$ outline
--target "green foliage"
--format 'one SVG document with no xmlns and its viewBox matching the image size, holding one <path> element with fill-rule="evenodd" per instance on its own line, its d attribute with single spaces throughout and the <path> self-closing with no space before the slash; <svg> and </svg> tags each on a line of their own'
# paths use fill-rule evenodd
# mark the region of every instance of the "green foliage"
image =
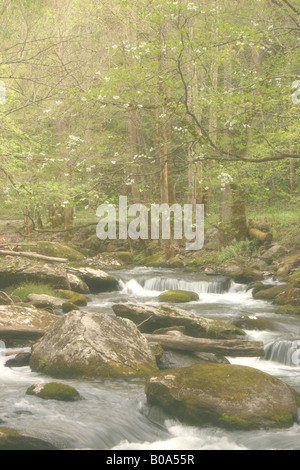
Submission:
<svg viewBox="0 0 300 470">
<path fill-rule="evenodd" d="M 232 245 L 225 247 L 222 248 L 219 254 L 217 259 L 219 264 L 222 264 L 231 259 L 239 257 L 242 253 L 247 252 L 249 252 L 250 244 L 249 240 L 244 242 L 238 242 Z"/>
<path fill-rule="evenodd" d="M 20 286 L 15 289 L 12 293 L 12 294 L 21 298 L 24 302 L 28 300 L 27 299 L 28 295 L 33 294 L 42 295 L 46 295 L 54 297 L 61 298 L 59 294 L 50 287 L 49 285 L 45 284 L 28 283 Z"/>
</svg>

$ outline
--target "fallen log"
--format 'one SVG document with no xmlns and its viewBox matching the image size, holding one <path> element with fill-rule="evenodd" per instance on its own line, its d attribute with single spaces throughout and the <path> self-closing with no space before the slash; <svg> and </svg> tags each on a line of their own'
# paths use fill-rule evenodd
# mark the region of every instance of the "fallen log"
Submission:
<svg viewBox="0 0 300 470">
<path fill-rule="evenodd" d="M 262 242 L 271 241 L 273 240 L 273 235 L 269 232 L 262 232 L 261 230 L 254 228 L 250 228 L 249 231 L 249 235 L 254 238 Z"/>
<path fill-rule="evenodd" d="M 35 253 L 23 252 L 18 252 L 7 250 L 0 250 L 0 256 L 10 256 L 23 257 L 46 261 L 51 262 L 65 263 L 68 261 L 67 258 L 59 258 L 46 256 Z"/>
<path fill-rule="evenodd" d="M 234 340 L 218 340 L 202 338 L 196 338 L 184 335 L 180 333 L 176 332 L 176 334 L 159 335 L 147 334 L 143 334 L 149 342 L 154 342 L 160 344 L 164 350 L 175 350 L 189 352 L 201 352 L 219 354 L 224 356 L 239 357 L 260 357 L 264 356 L 264 344 L 261 342 L 250 341 L 233 339 Z"/>
<path fill-rule="evenodd" d="M 32 340 L 36 341 L 43 337 L 45 333 L 45 331 L 39 329 L 29 328 L 18 328 L 4 327 L 0 326 L 0 339 L 1 341 L 24 340 L 28 341 Z"/>
</svg>

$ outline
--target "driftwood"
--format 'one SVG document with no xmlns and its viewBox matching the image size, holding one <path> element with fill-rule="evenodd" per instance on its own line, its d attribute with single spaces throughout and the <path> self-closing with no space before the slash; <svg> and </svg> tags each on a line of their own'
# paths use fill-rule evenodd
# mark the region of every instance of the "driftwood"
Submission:
<svg viewBox="0 0 300 470">
<path fill-rule="evenodd" d="M 46 261 L 51 262 L 65 263 L 69 260 L 66 258 L 59 258 L 46 256 L 35 253 L 23 252 L 18 252 L 6 250 L 0 250 L 0 256 L 9 256 L 24 257 L 29 258 Z"/>
<path fill-rule="evenodd" d="M 176 333 L 176 335 L 160 335 L 146 334 L 144 335 L 149 342 L 154 342 L 160 344 L 165 350 L 175 350 L 189 352 L 202 352 L 211 353 L 234 357 L 260 357 L 264 356 L 264 346 L 262 342 L 258 342 L 234 339 L 232 340 L 218 340 L 202 338 L 196 338 L 184 335 L 180 333 Z"/>
<path fill-rule="evenodd" d="M 43 337 L 45 333 L 46 332 L 41 330 L 32 328 L 18 328 L 4 327 L 0 326 L 0 340 L 4 341 L 15 340 L 32 340 L 36 341 L 42 337 Z"/>
<path fill-rule="evenodd" d="M 268 241 L 272 241 L 273 239 L 273 235 L 269 232 L 263 232 L 258 229 L 254 228 L 250 228 L 249 231 L 249 235 L 254 238 L 262 242 Z"/>
</svg>

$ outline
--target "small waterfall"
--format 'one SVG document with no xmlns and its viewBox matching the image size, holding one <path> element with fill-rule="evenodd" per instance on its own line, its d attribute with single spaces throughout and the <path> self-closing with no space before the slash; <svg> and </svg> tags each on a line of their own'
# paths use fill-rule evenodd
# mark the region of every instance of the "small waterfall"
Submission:
<svg viewBox="0 0 300 470">
<path fill-rule="evenodd" d="M 261 359 L 270 361 L 277 362 L 284 365 L 292 367 L 300 366 L 300 340 L 294 341 L 280 340 L 282 341 L 278 341 L 268 344 L 265 348 L 265 356 Z"/>
<path fill-rule="evenodd" d="M 6 348 L 6 346 L 4 342 L 0 340 L 0 369 L 3 368 L 6 361 L 7 360 L 5 352 Z"/>
<path fill-rule="evenodd" d="M 131 295 L 144 296 L 154 296 L 167 291 L 182 290 L 194 292 L 200 294 L 221 294 L 229 292 L 237 292 L 240 290 L 240 286 L 232 282 L 230 278 L 221 278 L 213 280 L 203 281 L 181 280 L 174 278 L 160 277 L 146 278 L 140 277 L 136 279 L 128 279 L 120 281 L 120 288 L 123 292 Z"/>
<path fill-rule="evenodd" d="M 145 281 L 143 286 L 146 290 L 151 291 L 155 291 L 162 292 L 167 291 L 182 290 L 195 292 L 200 294 L 203 293 L 216 293 L 221 294 L 230 290 L 231 284 L 231 280 L 227 278 L 222 278 L 217 280 L 211 281 L 192 281 L 180 280 L 171 278 L 167 278 L 155 277 L 157 278 L 152 278 Z"/>
</svg>

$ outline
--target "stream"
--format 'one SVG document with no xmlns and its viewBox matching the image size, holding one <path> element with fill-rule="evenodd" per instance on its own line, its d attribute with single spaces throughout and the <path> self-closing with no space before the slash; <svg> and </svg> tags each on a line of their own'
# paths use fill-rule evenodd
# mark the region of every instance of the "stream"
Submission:
<svg viewBox="0 0 300 470">
<path fill-rule="evenodd" d="M 0 356 L 0 426 L 10 427 L 30 436 L 46 440 L 60 448 L 69 449 L 130 450 L 294 450 L 299 448 L 300 424 L 284 430 L 236 431 L 225 430 L 215 427 L 191 427 L 171 419 L 156 407 L 148 407 L 144 391 L 144 383 L 140 380 L 91 381 L 69 380 L 61 381 L 76 388 L 84 399 L 74 403 L 47 401 L 24 394 L 31 384 L 53 382 L 52 378 L 31 372 L 30 367 L 16 368 L 4 368 L 4 358 Z M 300 339 L 300 318 L 275 313 L 276 308 L 270 303 L 253 299 L 251 290 L 247 292 L 246 286 L 236 284 L 224 277 L 185 273 L 181 270 L 145 268 L 140 267 L 127 271 L 118 271 L 117 275 L 120 280 L 120 291 L 89 296 L 88 306 L 84 309 L 114 315 L 111 306 L 115 303 L 128 301 L 158 306 L 157 296 L 163 291 L 181 289 L 197 292 L 201 300 L 180 306 L 195 314 L 232 323 L 243 315 L 269 318 L 276 327 L 275 331 L 247 331 L 246 339 L 264 342 L 266 349 L 265 358 L 228 358 L 231 363 L 249 366 L 262 370 L 284 381 L 300 392 L 300 366 L 293 365 L 292 354 L 295 350 L 295 342 Z"/>
</svg>

